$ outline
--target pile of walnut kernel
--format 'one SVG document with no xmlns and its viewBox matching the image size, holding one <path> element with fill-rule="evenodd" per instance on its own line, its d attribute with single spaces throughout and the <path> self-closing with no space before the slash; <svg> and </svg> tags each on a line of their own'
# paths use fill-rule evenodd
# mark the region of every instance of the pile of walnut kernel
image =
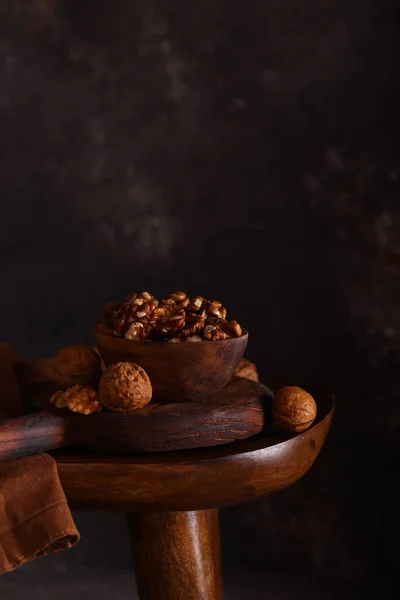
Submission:
<svg viewBox="0 0 400 600">
<path fill-rule="evenodd" d="M 188 342 L 217 341 L 241 336 L 243 332 L 241 327 L 237 321 L 227 319 L 227 311 L 219 301 L 209 301 L 199 295 L 189 299 L 185 292 L 177 291 L 159 302 L 153 295 L 147 292 L 130 294 L 122 303 L 108 303 L 104 308 L 97 328 L 100 332 L 134 341 L 166 341 L 171 343 Z"/>
</svg>

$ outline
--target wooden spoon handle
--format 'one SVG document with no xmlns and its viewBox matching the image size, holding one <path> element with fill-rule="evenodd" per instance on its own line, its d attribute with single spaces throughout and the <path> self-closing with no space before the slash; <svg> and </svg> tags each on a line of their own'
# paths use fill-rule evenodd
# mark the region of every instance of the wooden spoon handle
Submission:
<svg viewBox="0 0 400 600">
<path fill-rule="evenodd" d="M 66 436 L 68 421 L 68 417 L 50 413 L 36 413 L 17 418 L 6 420 L 0 420 L 0 461 L 17 458 L 44 451 L 52 450 L 66 445 Z"/>
</svg>

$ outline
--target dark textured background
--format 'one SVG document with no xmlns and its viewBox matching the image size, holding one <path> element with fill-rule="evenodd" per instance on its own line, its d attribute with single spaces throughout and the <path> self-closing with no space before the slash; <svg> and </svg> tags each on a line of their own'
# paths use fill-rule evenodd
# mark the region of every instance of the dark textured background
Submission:
<svg viewBox="0 0 400 600">
<path fill-rule="evenodd" d="M 299 582 L 308 577 L 323 589 L 316 598 L 341 597 L 365 584 L 385 586 L 384 598 L 392 597 L 389 587 L 397 559 L 390 547 L 398 532 L 398 501 L 392 481 L 398 475 L 400 298 L 399 121 L 398 61 L 400 14 L 396 0 L 269 0 L 188 2 L 181 0 L 2 0 L 0 4 L 0 309 L 0 335 L 29 356 L 48 355 L 67 342 L 90 341 L 92 319 L 99 305 L 139 288 L 163 295 L 176 287 L 222 300 L 251 334 L 248 357 L 256 361 L 266 380 L 275 375 L 296 383 L 319 380 L 330 384 L 337 393 L 338 407 L 333 432 L 312 472 L 296 487 L 246 506 L 228 509 L 223 514 L 227 582 L 233 581 L 232 565 L 252 572 L 262 588 L 283 599 L 288 581 Z M 32 593 L 44 598 L 43 576 L 64 581 L 64 591 L 81 577 L 85 599 L 98 592 L 100 572 L 119 572 L 124 583 L 130 559 L 121 518 L 77 515 L 85 538 L 79 547 L 2 578 L 0 585 L 11 596 L 30 582 Z"/>
</svg>

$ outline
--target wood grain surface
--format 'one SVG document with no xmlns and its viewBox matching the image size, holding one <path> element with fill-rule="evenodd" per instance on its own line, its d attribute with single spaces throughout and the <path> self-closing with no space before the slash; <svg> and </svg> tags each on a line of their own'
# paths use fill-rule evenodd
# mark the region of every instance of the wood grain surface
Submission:
<svg viewBox="0 0 400 600">
<path fill-rule="evenodd" d="M 114 456 L 98 456 L 86 454 L 60 452 L 55 454 L 62 483 L 68 499 L 77 508 L 91 508 L 95 506 L 99 509 L 132 511 L 137 510 L 196 510 L 214 508 L 243 502 L 286 487 L 294 483 L 308 471 L 317 457 L 329 430 L 334 410 L 332 397 L 317 397 L 319 415 L 313 426 L 308 430 L 299 434 L 269 437 L 263 434 L 246 440 L 219 447 L 132 457 Z"/>
<path fill-rule="evenodd" d="M 68 431 L 70 419 L 62 414 L 52 413 L 34 413 L 9 420 L 0 420 L 0 461 L 13 459 L 59 448 L 68 444 Z"/>
<path fill-rule="evenodd" d="M 211 547 L 214 571 L 215 593 L 215 600 L 222 600 L 223 590 L 223 586 L 221 562 L 220 530 L 219 521 L 219 509 L 207 509 L 207 515 L 209 528 L 211 543 Z"/>
<path fill-rule="evenodd" d="M 0 460 L 16 458 L 37 452 L 67 446 L 109 452 L 130 453 L 157 452 L 213 446 L 224 444 L 260 433 L 264 426 L 263 398 L 268 394 L 267 388 L 255 382 L 238 378 L 230 383 L 210 401 L 165 404 L 151 403 L 142 409 L 128 413 L 114 413 L 106 411 L 87 416 L 74 414 L 66 410 L 59 410 L 48 406 L 48 411 L 20 417 L 16 419 L 0 422 Z"/>
<path fill-rule="evenodd" d="M 206 511 L 189 511 L 187 512 L 147 512 L 130 515 L 129 522 L 138 591 L 141 600 L 217 600 L 214 572 L 212 545 Z"/>
</svg>

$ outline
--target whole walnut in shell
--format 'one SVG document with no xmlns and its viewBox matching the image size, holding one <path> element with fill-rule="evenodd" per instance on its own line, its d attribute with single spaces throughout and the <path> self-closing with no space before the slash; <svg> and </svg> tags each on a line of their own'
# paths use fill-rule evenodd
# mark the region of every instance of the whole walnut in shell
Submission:
<svg viewBox="0 0 400 600">
<path fill-rule="evenodd" d="M 271 408 L 274 425 L 283 429 L 295 432 L 300 432 L 310 427 L 317 415 L 317 407 L 314 399 L 307 391 L 295 386 L 287 386 L 278 390 L 273 399 Z"/>
<path fill-rule="evenodd" d="M 101 361 L 100 357 L 93 349 L 88 346 L 82 345 L 72 345 L 64 348 L 59 351 L 54 358 L 53 371 L 53 379 L 56 385 L 62 388 L 67 388 L 76 385 L 97 385 L 102 374 Z"/>
<path fill-rule="evenodd" d="M 147 374 L 143 368 L 136 364 L 128 362 L 118 362 L 110 366 L 104 371 L 99 383 L 99 398 L 102 404 L 113 411 L 120 412 L 129 412 L 143 407 L 150 402 L 152 395 L 152 388 L 150 380 Z"/>
</svg>

